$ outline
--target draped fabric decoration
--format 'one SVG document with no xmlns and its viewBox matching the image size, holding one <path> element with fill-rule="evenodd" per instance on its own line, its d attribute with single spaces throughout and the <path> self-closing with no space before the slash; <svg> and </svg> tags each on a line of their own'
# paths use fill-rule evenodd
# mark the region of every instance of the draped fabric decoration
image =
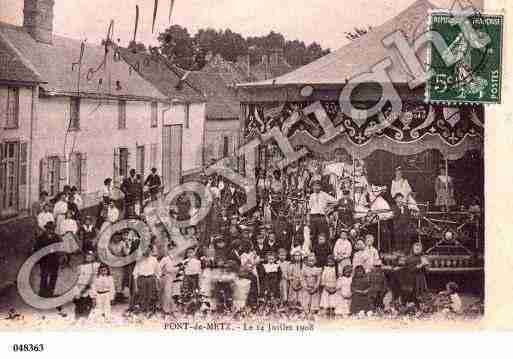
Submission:
<svg viewBox="0 0 513 359">
<path fill-rule="evenodd" d="M 398 153 L 415 151 L 414 148 L 439 148 L 442 153 L 457 153 L 464 152 L 466 147 L 481 148 L 484 131 L 484 114 L 482 106 L 467 106 L 451 107 L 413 102 L 404 102 L 401 113 L 391 113 L 390 107 L 385 106 L 377 115 L 364 119 L 350 118 L 341 112 L 339 103 L 335 101 L 321 101 L 322 108 L 337 130 L 338 135 L 325 143 L 320 139 L 324 134 L 322 123 L 315 113 L 305 114 L 302 110 L 312 102 L 262 103 L 243 104 L 241 113 L 244 121 L 243 136 L 246 143 L 256 136 L 263 134 L 276 126 L 296 145 L 304 144 L 308 147 L 333 147 L 334 143 L 347 147 L 349 151 L 357 152 L 370 149 L 383 149 Z M 463 147 L 455 152 L 454 147 Z"/>
</svg>

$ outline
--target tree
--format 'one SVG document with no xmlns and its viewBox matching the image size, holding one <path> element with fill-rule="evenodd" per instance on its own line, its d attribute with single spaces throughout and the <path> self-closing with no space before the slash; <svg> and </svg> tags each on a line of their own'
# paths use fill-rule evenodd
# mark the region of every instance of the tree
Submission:
<svg viewBox="0 0 513 359">
<path fill-rule="evenodd" d="M 160 48 L 161 53 L 180 67 L 189 70 L 194 69 L 196 66 L 195 59 L 195 49 L 194 42 L 187 29 L 179 25 L 173 25 L 163 32 L 164 33 L 159 34 L 158 39 L 161 45 Z"/>
<path fill-rule="evenodd" d="M 305 42 L 297 40 L 292 41 L 287 41 L 285 45 L 284 51 L 284 55 L 287 60 L 289 64 L 295 67 L 304 65 L 306 63 L 305 59 L 306 47 Z"/>
<path fill-rule="evenodd" d="M 238 57 L 247 53 L 248 47 L 245 39 L 240 34 L 232 32 L 230 29 L 227 29 L 222 33 L 219 48 L 219 52 L 224 59 L 230 61 L 236 61 Z"/>
<path fill-rule="evenodd" d="M 211 28 L 201 29 L 194 35 L 193 40 L 196 46 L 202 51 L 206 53 L 211 53 L 215 56 L 219 51 L 220 46 L 222 38 L 222 31 L 218 31 Z"/>
<path fill-rule="evenodd" d="M 297 40 L 289 41 L 281 34 L 271 30 L 267 35 L 250 37 L 245 38 L 240 34 L 229 29 L 221 30 L 216 30 L 212 28 L 199 29 L 192 38 L 187 29 L 178 25 L 173 25 L 158 36 L 160 53 L 182 68 L 191 70 L 200 69 L 206 64 L 206 55 L 210 53 L 214 55 L 220 54 L 227 61 L 236 61 L 239 56 L 249 55 L 251 64 L 259 63 L 263 55 L 267 56 L 278 49 L 283 50 L 286 61 L 295 67 L 304 65 L 329 53 L 330 49 L 324 49 L 316 42 L 306 45 L 303 41 Z"/>
</svg>

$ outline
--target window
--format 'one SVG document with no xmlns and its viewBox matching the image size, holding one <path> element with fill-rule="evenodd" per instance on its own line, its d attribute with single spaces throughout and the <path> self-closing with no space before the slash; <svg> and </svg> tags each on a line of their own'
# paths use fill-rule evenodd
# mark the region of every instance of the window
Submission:
<svg viewBox="0 0 513 359">
<path fill-rule="evenodd" d="M 2 211 L 6 210 L 15 212 L 18 207 L 18 189 L 19 173 L 18 168 L 19 162 L 18 160 L 19 142 L 8 142 L 1 145 L 0 177 L 0 186 L 1 190 L 0 203 L 1 204 L 0 208 Z"/>
<path fill-rule="evenodd" d="M 222 153 L 223 158 L 225 158 L 229 156 L 229 138 L 228 136 L 224 136 L 223 139 L 223 155 Z"/>
<path fill-rule="evenodd" d="M 70 99 L 70 115 L 69 130 L 79 130 L 80 128 L 80 98 L 78 97 L 74 97 Z"/>
<path fill-rule="evenodd" d="M 48 192 L 50 196 L 55 196 L 59 191 L 59 186 L 61 178 L 61 159 L 57 156 L 50 156 L 42 159 L 40 165 L 40 192 L 44 190 Z"/>
<path fill-rule="evenodd" d="M 190 127 L 190 104 L 186 103 L 184 106 L 184 127 L 187 129 L 191 128 Z"/>
<path fill-rule="evenodd" d="M 123 178 L 127 177 L 128 175 L 128 157 L 129 155 L 128 148 L 119 148 L 119 176 Z"/>
<path fill-rule="evenodd" d="M 120 100 L 118 103 L 118 129 L 126 129 L 126 101 L 124 100 Z"/>
<path fill-rule="evenodd" d="M 80 193 L 86 191 L 86 181 L 87 177 L 86 168 L 86 153 L 80 153 L 76 152 L 71 154 L 70 153 L 69 172 L 69 185 L 77 188 Z"/>
<path fill-rule="evenodd" d="M 19 127 L 19 88 L 15 87 L 8 87 L 7 103 L 5 128 L 11 129 L 15 129 Z"/>
<path fill-rule="evenodd" d="M 151 127 L 153 128 L 158 126 L 158 106 L 157 102 L 152 102 L 151 105 Z"/>
</svg>

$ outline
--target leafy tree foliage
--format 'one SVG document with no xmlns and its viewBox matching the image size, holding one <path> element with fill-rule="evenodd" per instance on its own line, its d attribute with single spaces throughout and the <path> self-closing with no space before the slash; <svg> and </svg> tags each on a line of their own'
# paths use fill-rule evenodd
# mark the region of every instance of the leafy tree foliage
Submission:
<svg viewBox="0 0 513 359">
<path fill-rule="evenodd" d="M 268 55 L 272 52 L 278 50 L 282 51 L 287 62 L 295 67 L 307 64 L 329 53 L 330 49 L 323 49 L 321 45 L 316 42 L 307 45 L 301 40 L 287 40 L 282 34 L 272 31 L 265 36 L 245 37 L 229 29 L 217 30 L 211 28 L 199 29 L 192 37 L 187 28 L 177 25 L 173 25 L 158 35 L 160 53 L 182 68 L 191 70 L 200 69 L 205 65 L 207 54 L 220 55 L 227 61 L 236 61 L 238 57 L 249 55 L 251 64 L 259 63 L 264 55 Z"/>
</svg>

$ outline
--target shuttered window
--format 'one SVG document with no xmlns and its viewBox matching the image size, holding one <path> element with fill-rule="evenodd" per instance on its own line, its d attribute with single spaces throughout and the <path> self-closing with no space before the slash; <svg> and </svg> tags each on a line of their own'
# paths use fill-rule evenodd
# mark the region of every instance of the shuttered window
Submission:
<svg viewBox="0 0 513 359">
<path fill-rule="evenodd" d="M 126 106 L 127 104 L 125 100 L 120 100 L 118 103 L 118 129 L 126 129 Z"/>
<path fill-rule="evenodd" d="M 119 151 L 119 174 L 121 178 L 125 178 L 128 177 L 128 170 L 129 166 L 128 161 L 129 151 L 128 153 L 128 148 L 120 148 Z"/>
<path fill-rule="evenodd" d="M 1 153 L 0 160 L 0 209 L 2 213 L 15 214 L 18 209 L 19 195 L 19 157 L 20 153 L 19 142 L 4 142 L 0 148 Z"/>
<path fill-rule="evenodd" d="M 6 116 L 5 128 L 10 129 L 15 129 L 19 127 L 19 88 L 15 87 L 8 87 L 7 101 Z"/>
<path fill-rule="evenodd" d="M 158 103 L 156 102 L 152 102 L 151 105 L 151 127 L 153 128 L 158 126 Z"/>
<path fill-rule="evenodd" d="M 229 147 L 230 149 L 229 142 L 229 137 L 227 136 L 223 136 L 223 148 L 222 157 L 225 158 L 229 156 L 229 151 L 230 153 Z"/>
<path fill-rule="evenodd" d="M 65 181 L 65 174 L 61 174 L 62 170 L 65 165 L 59 156 L 50 156 L 42 159 L 40 163 L 40 181 L 39 183 L 40 191 L 48 191 L 49 196 L 53 197 L 59 192 L 61 183 Z"/>
<path fill-rule="evenodd" d="M 26 209 L 30 207 L 30 205 L 28 202 L 28 142 L 20 142 L 19 169 L 19 209 Z"/>
</svg>

